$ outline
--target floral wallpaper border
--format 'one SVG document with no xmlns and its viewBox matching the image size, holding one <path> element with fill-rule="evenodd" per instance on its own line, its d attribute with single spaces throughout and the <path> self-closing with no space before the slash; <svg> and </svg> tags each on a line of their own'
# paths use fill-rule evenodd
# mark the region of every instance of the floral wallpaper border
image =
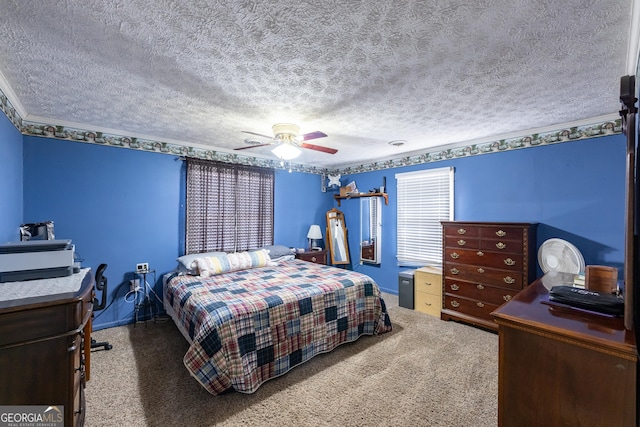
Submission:
<svg viewBox="0 0 640 427">
<path fill-rule="evenodd" d="M 271 160 L 164 142 L 61 126 L 23 120 L 0 88 L 0 109 L 22 134 L 111 146 L 189 157 L 193 157 L 237 164 L 249 165 L 324 175 L 337 173 L 344 175 L 415 165 L 471 156 L 539 146 L 609 135 L 619 134 L 623 131 L 621 119 L 518 137 L 446 149 L 440 149 L 399 158 L 346 167 L 333 170 L 306 165 L 291 163 L 282 164 L 279 160 Z"/>
</svg>

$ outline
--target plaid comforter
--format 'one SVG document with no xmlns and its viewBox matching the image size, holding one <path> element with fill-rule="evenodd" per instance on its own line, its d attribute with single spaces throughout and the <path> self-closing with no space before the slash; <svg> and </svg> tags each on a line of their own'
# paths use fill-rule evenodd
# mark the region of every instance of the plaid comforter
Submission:
<svg viewBox="0 0 640 427">
<path fill-rule="evenodd" d="M 252 393 L 265 381 L 283 374 L 320 353 L 330 351 L 342 343 L 353 341 L 364 335 L 371 335 L 390 331 L 392 327 L 377 285 L 371 278 L 360 273 L 298 260 L 291 260 L 274 267 L 265 267 L 233 272 L 207 278 L 195 276 L 174 276 L 167 281 L 164 298 L 175 313 L 174 319 L 191 338 L 191 345 L 184 358 L 184 364 L 194 377 L 212 394 L 218 394 L 232 387 L 239 392 Z"/>
</svg>

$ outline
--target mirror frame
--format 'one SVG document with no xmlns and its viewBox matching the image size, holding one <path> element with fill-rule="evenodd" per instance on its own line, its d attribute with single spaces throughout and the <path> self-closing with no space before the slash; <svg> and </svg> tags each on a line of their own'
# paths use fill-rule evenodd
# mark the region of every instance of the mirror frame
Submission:
<svg viewBox="0 0 640 427">
<path fill-rule="evenodd" d="M 360 198 L 360 263 L 381 264 L 381 213 L 382 215 L 381 200 L 379 197 Z M 376 223 L 371 223 L 373 218 Z"/>
<path fill-rule="evenodd" d="M 326 213 L 327 226 L 326 227 L 327 245 L 330 255 L 332 264 L 350 264 L 347 230 L 344 219 L 344 214 L 336 208 L 333 208 Z M 342 249 L 344 249 L 344 258 L 340 256 L 340 247 L 336 248 L 336 241 L 338 245 L 342 244 Z"/>
</svg>

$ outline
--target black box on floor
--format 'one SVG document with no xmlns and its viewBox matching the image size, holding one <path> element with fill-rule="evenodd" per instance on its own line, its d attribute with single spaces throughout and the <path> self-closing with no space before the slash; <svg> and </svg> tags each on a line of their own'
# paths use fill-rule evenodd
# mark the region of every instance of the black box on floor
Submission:
<svg viewBox="0 0 640 427">
<path fill-rule="evenodd" d="M 406 270 L 400 272 L 398 279 L 399 301 L 399 306 L 410 309 L 414 309 L 414 280 L 415 270 Z"/>
</svg>

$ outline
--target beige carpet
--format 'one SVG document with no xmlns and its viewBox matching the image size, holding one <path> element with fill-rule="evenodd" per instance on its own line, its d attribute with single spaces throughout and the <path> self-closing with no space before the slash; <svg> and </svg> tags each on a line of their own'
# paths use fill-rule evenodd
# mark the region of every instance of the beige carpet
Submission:
<svg viewBox="0 0 640 427">
<path fill-rule="evenodd" d="M 372 426 L 469 426 L 489 427 L 497 425 L 498 338 L 496 334 L 458 323 L 441 321 L 437 318 L 399 307 L 396 296 L 384 294 L 394 328 L 393 332 L 373 337 L 365 336 L 354 343 L 344 344 L 330 353 L 320 355 L 283 376 L 266 382 L 252 395 L 233 392 L 218 396 L 209 395 L 190 375 L 181 361 L 188 345 L 171 320 L 160 323 L 130 325 L 97 331 L 93 336 L 98 340 L 109 340 L 114 347 L 111 351 L 94 351 L 91 355 L 91 377 L 86 388 L 87 411 L 86 426 Z"/>
</svg>

